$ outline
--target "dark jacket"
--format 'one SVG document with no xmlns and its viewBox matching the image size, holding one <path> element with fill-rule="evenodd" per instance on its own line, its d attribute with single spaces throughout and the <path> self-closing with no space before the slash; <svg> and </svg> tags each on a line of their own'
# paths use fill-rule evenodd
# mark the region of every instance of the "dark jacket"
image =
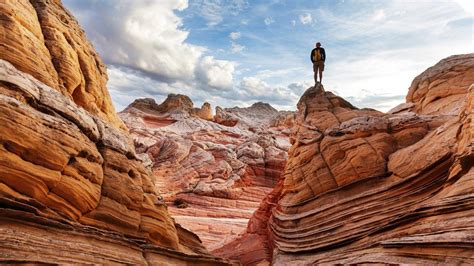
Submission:
<svg viewBox="0 0 474 266">
<path fill-rule="evenodd" d="M 315 48 L 311 51 L 310 58 L 313 63 L 315 62 L 313 58 L 316 52 L 319 50 L 319 53 L 320 51 L 322 61 L 325 62 L 326 56 L 326 54 L 324 48 L 320 47 L 322 48 Z"/>
</svg>

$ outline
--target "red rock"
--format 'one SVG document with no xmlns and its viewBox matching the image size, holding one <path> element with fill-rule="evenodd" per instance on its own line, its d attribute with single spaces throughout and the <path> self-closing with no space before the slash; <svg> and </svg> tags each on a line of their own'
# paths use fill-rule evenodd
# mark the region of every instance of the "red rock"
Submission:
<svg viewBox="0 0 474 266">
<path fill-rule="evenodd" d="M 173 111 L 188 109 L 194 105 L 189 101 L 182 101 L 171 108 L 161 109 L 155 106 L 164 106 L 169 100 L 168 98 L 163 104 L 157 105 L 152 100 L 137 100 L 123 111 L 120 115 L 134 137 L 137 151 L 144 154 L 150 159 L 156 179 L 156 187 L 160 190 L 168 203 L 170 212 L 177 222 L 199 235 L 205 246 L 211 250 L 221 246 L 245 230 L 248 220 L 265 195 L 271 191 L 282 172 L 286 162 L 289 136 L 282 132 L 283 127 L 271 127 L 272 119 L 281 113 L 266 104 L 255 104 L 250 109 L 234 108 L 232 114 L 239 121 L 234 127 L 230 127 L 188 115 L 178 115 Z M 247 115 L 260 118 L 258 133 L 248 129 L 256 129 L 256 124 L 250 124 L 251 119 Z M 183 100 L 190 98 L 182 96 Z M 288 111 L 285 116 L 291 116 Z"/>
<path fill-rule="evenodd" d="M 446 58 L 449 68 L 458 71 L 454 80 L 443 78 L 437 81 L 435 74 L 429 81 L 436 85 L 434 90 L 449 86 L 462 89 L 455 93 L 456 97 L 445 95 L 449 100 L 440 99 L 438 107 L 428 104 L 428 95 L 438 92 L 426 91 L 422 94 L 410 92 L 408 99 L 421 99 L 386 115 L 372 110 L 358 110 L 342 99 L 324 90 L 321 86 L 309 89 L 300 100 L 289 157 L 282 179 L 283 186 L 277 186 L 270 195 L 276 195 L 277 199 L 263 202 L 250 220 L 247 232 L 213 253 L 221 256 L 240 260 L 244 264 L 271 262 L 278 265 L 297 264 L 364 264 L 368 263 L 415 264 L 470 264 L 474 262 L 474 251 L 469 239 L 473 232 L 474 214 L 470 207 L 470 195 L 474 189 L 473 117 L 474 88 L 467 89 L 464 82 L 472 76 L 466 64 L 471 55 Z M 450 108 L 437 108 L 443 105 Z"/>
<path fill-rule="evenodd" d="M 161 196 L 154 185 L 155 179 L 136 153 L 133 142 L 121 121 L 115 113 L 105 84 L 107 79 L 105 68 L 75 20 L 62 6 L 60 1 L 22 1 L 3 1 L 0 5 L 0 126 L 0 254 L 0 263 L 53 264 L 127 264 L 140 265 L 173 263 L 179 266 L 191 263 L 205 265 L 230 263 L 210 255 L 196 235 L 177 225 L 170 216 Z"/>
</svg>

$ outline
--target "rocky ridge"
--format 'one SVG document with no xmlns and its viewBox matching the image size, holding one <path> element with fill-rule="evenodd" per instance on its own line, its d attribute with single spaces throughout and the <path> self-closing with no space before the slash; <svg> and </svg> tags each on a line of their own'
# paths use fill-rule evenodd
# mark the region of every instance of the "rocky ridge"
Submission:
<svg viewBox="0 0 474 266">
<path fill-rule="evenodd" d="M 138 157 L 133 142 L 121 121 L 115 113 L 105 85 L 107 78 L 105 68 L 75 20 L 62 6 L 60 1 L 50 0 L 25 1 L 21 0 L 0 3 L 0 130 L 0 263 L 120 264 L 147 265 L 173 264 L 184 265 L 191 263 L 204 265 L 229 263 L 210 255 L 196 235 L 175 223 L 169 214 L 162 197 L 154 186 L 155 178 Z"/>
<path fill-rule="evenodd" d="M 182 225 L 199 235 L 205 246 L 211 250 L 221 246 L 232 239 L 244 230 L 251 215 L 257 208 L 260 202 L 272 189 L 282 173 L 287 157 L 287 151 L 289 147 L 287 126 L 292 124 L 294 113 L 288 112 L 279 112 L 267 104 L 258 103 L 246 108 L 216 108 L 217 113 L 212 122 L 206 116 L 200 116 L 187 96 L 181 95 L 170 95 L 163 103 L 158 105 L 151 99 L 137 99 L 120 114 L 133 136 L 137 152 L 148 161 L 157 179 L 155 184 L 159 191 L 163 191 L 163 196 L 173 217 Z"/>
<path fill-rule="evenodd" d="M 472 119 L 473 114 L 474 88 L 472 84 L 473 54 L 449 57 L 415 79 L 407 97 L 409 103 L 401 105 L 388 114 L 368 109 L 357 109 L 343 99 L 325 90 L 320 84 L 307 90 L 299 102 L 296 125 L 290 139 L 293 145 L 289 151 L 289 158 L 282 178 L 272 192 L 267 196 L 251 219 L 245 233 L 234 241 L 214 252 L 219 255 L 240 260 L 243 264 L 272 263 L 278 265 L 391 263 L 396 264 L 470 264 L 474 262 L 474 248 L 471 244 L 474 213 L 470 207 L 473 198 L 474 130 Z M 432 98 L 430 89 L 442 89 L 444 97 L 455 102 Z M 420 87 L 429 86 L 430 90 L 420 91 Z"/>
</svg>

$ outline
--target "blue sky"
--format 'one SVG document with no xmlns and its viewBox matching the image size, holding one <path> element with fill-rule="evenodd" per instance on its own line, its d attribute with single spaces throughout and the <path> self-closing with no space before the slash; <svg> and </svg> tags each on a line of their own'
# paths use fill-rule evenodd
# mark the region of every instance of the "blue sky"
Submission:
<svg viewBox="0 0 474 266">
<path fill-rule="evenodd" d="M 136 98 L 153 97 L 160 103 L 168 93 L 180 93 L 188 95 L 199 106 L 206 100 L 214 106 L 247 106 L 257 101 L 269 102 L 278 109 L 294 110 L 301 94 L 314 83 L 309 54 L 316 41 L 320 41 L 327 52 L 327 58 L 323 81 L 325 88 L 347 99 L 359 107 L 370 107 L 385 111 L 402 102 L 413 79 L 424 70 L 448 55 L 473 52 L 474 43 L 473 8 L 471 1 L 455 0 L 388 0 L 384 1 L 356 0 L 328 0 L 324 1 L 294 0 L 251 1 L 244 0 L 62 0 L 79 21 L 108 66 L 109 72 L 109 89 L 116 107 L 120 111 Z"/>
</svg>

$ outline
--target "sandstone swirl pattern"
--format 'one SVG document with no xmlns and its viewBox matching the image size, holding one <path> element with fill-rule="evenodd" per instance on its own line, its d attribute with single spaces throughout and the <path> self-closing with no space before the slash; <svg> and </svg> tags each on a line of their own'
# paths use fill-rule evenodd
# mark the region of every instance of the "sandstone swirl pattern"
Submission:
<svg viewBox="0 0 474 266">
<path fill-rule="evenodd" d="M 162 103 L 157 105 L 153 99 L 138 99 L 120 114 L 134 139 L 137 151 L 150 164 L 157 179 L 155 184 L 167 203 L 171 215 L 182 225 L 199 235 L 205 246 L 210 250 L 217 248 L 234 238 L 246 228 L 248 220 L 259 205 L 261 201 L 272 189 L 281 175 L 287 159 L 287 151 L 289 147 L 288 129 L 294 121 L 294 112 L 279 112 L 268 104 L 257 103 L 247 108 L 218 108 L 215 121 L 208 120 L 212 115 L 209 104 L 204 104 L 202 108 L 194 108 L 189 97 L 182 95 L 171 95 Z"/>
<path fill-rule="evenodd" d="M 114 112 L 105 84 L 107 79 L 104 66 L 76 22 L 57 0 L 19 1 L 6 0 L 0 4 L 0 240 L 0 263 L 122 264 L 143 265 L 225 264 L 226 262 L 209 255 L 196 235 L 177 225 L 169 215 L 161 196 L 154 186 L 155 179 L 137 156 L 131 139 L 122 122 Z"/>
<path fill-rule="evenodd" d="M 474 90 L 472 73 L 474 69 L 473 54 L 449 57 L 418 77 L 410 89 L 408 99 L 415 103 L 401 105 L 388 115 L 369 109 L 358 109 L 338 96 L 324 90 L 321 85 L 308 89 L 299 102 L 296 123 L 291 139 L 293 145 L 289 151 L 289 157 L 283 178 L 272 193 L 265 199 L 250 221 L 246 232 L 240 238 L 215 252 L 224 256 L 239 259 L 245 264 L 267 261 L 279 265 L 317 264 L 400 263 L 433 265 L 441 263 L 446 264 L 474 263 L 474 248 L 472 241 L 474 230 L 474 212 L 472 208 L 474 201 L 474 135 L 473 112 Z"/>
<path fill-rule="evenodd" d="M 106 67 L 86 37 L 84 32 L 73 17 L 62 5 L 60 0 L 5 0 L 0 5 L 0 34 L 1 38 L 0 53 L 0 58 L 8 61 L 21 71 L 28 73 L 45 84 L 57 90 L 74 101 L 78 105 L 88 111 L 110 122 L 116 126 L 123 126 L 115 111 L 106 86 L 107 80 Z"/>
</svg>

